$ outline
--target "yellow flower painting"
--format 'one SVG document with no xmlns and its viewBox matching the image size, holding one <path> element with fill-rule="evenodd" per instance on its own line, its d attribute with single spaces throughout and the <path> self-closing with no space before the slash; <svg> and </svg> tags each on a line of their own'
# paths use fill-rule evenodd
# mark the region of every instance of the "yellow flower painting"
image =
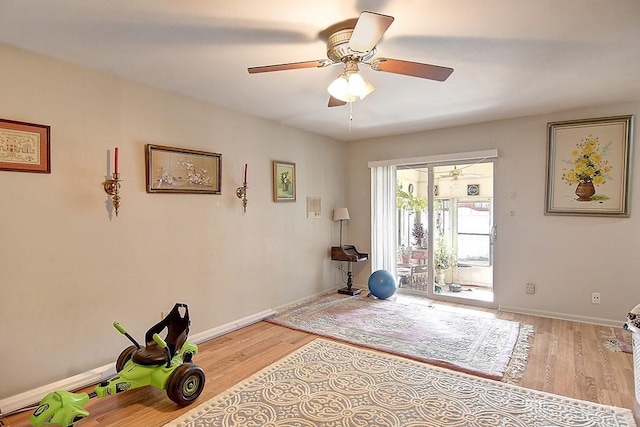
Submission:
<svg viewBox="0 0 640 427">
<path fill-rule="evenodd" d="M 606 216 L 629 217 L 629 192 L 631 157 L 633 115 L 616 116 L 553 122 L 548 122 L 548 145 L 545 214 L 553 215 Z"/>
<path fill-rule="evenodd" d="M 604 185 L 611 176 L 612 167 L 606 158 L 606 155 L 610 148 L 611 144 L 601 145 L 598 138 L 590 134 L 587 137 L 582 139 L 571 153 L 572 158 L 563 160 L 568 166 L 563 169 L 562 179 L 569 185 L 576 185 L 580 183 L 592 183 L 597 186 Z"/>
</svg>

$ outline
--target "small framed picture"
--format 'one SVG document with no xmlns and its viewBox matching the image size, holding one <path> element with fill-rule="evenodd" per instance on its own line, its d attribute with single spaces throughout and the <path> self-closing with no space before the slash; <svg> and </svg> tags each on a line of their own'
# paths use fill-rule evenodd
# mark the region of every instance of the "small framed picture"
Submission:
<svg viewBox="0 0 640 427">
<path fill-rule="evenodd" d="M 470 196 L 475 196 L 479 195 L 479 185 L 477 184 L 471 184 L 467 185 L 467 195 Z"/>
<path fill-rule="evenodd" d="M 295 163 L 280 161 L 273 161 L 273 188 L 274 202 L 279 202 L 296 201 L 296 170 Z"/>
<path fill-rule="evenodd" d="M 0 119 L 0 170 L 11 171 L 43 173 L 51 173 L 50 160 L 50 126 Z"/>
<path fill-rule="evenodd" d="M 319 197 L 307 196 L 307 218 L 315 218 L 313 219 L 321 218 L 321 198 Z"/>
</svg>

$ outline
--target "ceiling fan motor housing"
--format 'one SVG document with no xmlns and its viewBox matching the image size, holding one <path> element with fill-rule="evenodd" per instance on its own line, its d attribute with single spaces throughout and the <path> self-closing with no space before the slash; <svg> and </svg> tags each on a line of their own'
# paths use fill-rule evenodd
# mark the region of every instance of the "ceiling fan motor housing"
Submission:
<svg viewBox="0 0 640 427">
<path fill-rule="evenodd" d="M 333 61 L 337 63 L 342 62 L 343 58 L 350 56 L 350 52 L 348 48 L 348 44 L 352 34 L 353 34 L 353 29 L 345 29 L 336 32 L 329 36 L 327 43 L 327 57 Z"/>
<path fill-rule="evenodd" d="M 355 52 L 349 49 L 349 42 L 353 34 L 354 28 L 348 28 L 346 29 L 338 30 L 330 35 L 327 40 L 327 57 L 335 63 L 346 63 L 349 61 L 361 62 L 366 61 L 375 55 L 376 51 L 375 47 L 367 52 Z"/>
</svg>

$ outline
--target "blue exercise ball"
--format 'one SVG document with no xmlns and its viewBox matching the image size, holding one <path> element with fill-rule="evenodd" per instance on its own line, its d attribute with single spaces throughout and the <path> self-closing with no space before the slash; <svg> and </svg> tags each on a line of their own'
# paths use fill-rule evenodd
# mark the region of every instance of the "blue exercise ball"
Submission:
<svg viewBox="0 0 640 427">
<path fill-rule="evenodd" d="M 368 280 L 368 287 L 371 294 L 380 299 L 387 299 L 396 293 L 397 289 L 397 284 L 393 275 L 388 270 L 377 270 L 371 274 Z"/>
</svg>

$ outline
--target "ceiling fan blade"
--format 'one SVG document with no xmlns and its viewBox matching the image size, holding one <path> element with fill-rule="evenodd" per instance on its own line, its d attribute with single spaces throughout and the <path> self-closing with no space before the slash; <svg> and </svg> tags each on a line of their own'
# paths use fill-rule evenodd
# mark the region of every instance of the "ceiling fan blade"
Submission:
<svg viewBox="0 0 640 427">
<path fill-rule="evenodd" d="M 346 102 L 343 101 L 336 98 L 332 96 L 331 95 L 328 103 L 328 107 L 333 107 L 346 105 Z"/>
<path fill-rule="evenodd" d="M 252 67 L 247 68 L 250 74 L 278 71 L 307 68 L 322 68 L 332 64 L 332 60 L 324 59 L 323 60 L 319 60 L 300 62 L 280 64 Z"/>
<path fill-rule="evenodd" d="M 394 17 L 371 12 L 363 11 L 357 21 L 354 29 L 349 41 L 348 47 L 353 51 L 358 52 L 369 52 L 375 47 L 393 21 Z"/>
<path fill-rule="evenodd" d="M 451 74 L 454 70 L 451 68 L 421 63 L 385 58 L 377 58 L 369 64 L 373 70 L 393 73 L 439 81 L 445 81 Z"/>
</svg>

